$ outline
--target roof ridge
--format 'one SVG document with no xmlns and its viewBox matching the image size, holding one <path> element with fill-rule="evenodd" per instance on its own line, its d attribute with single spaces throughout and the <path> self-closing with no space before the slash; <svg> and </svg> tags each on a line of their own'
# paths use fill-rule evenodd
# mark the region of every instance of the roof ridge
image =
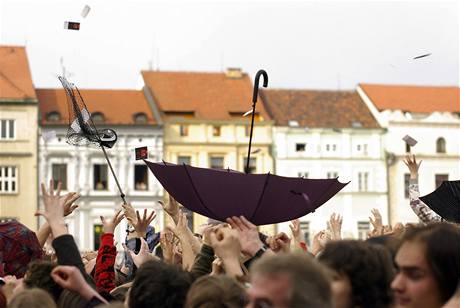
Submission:
<svg viewBox="0 0 460 308">
<path fill-rule="evenodd" d="M 22 89 L 20 88 L 12 81 L 0 70 L 0 76 L 2 77 L 15 88 L 21 92 L 21 93 L 25 95 L 25 97 L 28 97 L 26 92 Z"/>
</svg>

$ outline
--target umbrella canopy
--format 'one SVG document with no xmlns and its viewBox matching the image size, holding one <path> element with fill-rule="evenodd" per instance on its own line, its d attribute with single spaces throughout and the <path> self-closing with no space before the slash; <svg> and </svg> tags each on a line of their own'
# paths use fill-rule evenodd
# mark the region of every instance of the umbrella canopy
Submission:
<svg viewBox="0 0 460 308">
<path fill-rule="evenodd" d="M 337 193 L 349 183 L 341 183 L 336 179 L 308 179 L 283 177 L 270 174 L 247 174 L 228 169 L 224 170 L 200 168 L 187 165 L 179 165 L 168 163 L 155 163 L 143 160 L 170 195 L 188 209 L 205 216 L 222 221 L 229 217 L 242 215 L 256 225 L 278 223 L 291 220 L 313 212 Z"/>
<path fill-rule="evenodd" d="M 420 198 L 423 202 L 427 204 L 430 208 L 444 219 L 451 222 L 460 223 L 460 180 L 456 181 L 444 181 L 436 190 L 429 194 Z"/>
<path fill-rule="evenodd" d="M 14 275 L 18 278 L 23 277 L 27 269 L 28 263 L 34 260 L 42 258 L 42 249 L 39 244 L 36 234 L 25 226 L 14 220 L 3 223 L 0 223 L 0 263 L 3 265 L 4 275 Z"/>
</svg>

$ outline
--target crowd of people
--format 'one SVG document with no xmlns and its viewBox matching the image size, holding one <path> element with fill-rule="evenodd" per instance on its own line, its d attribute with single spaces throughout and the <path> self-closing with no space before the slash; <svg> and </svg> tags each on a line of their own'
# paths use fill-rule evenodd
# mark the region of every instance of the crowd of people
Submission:
<svg viewBox="0 0 460 308">
<path fill-rule="evenodd" d="M 460 226 L 454 222 L 445 221 L 420 200 L 417 179 L 420 165 L 412 155 L 405 160 L 410 172 L 410 206 L 420 219 L 420 223 L 385 226 L 378 211 L 373 209 L 370 221 L 373 227 L 366 240 L 343 239 L 341 233 L 342 217 L 333 213 L 328 223 L 328 228 L 315 235 L 311 245 L 304 242 L 298 220 L 291 221 L 291 234 L 280 233 L 270 236 L 260 233 L 257 227 L 244 217 L 230 217 L 224 222 L 210 220 L 200 234 L 194 234 L 188 226 L 187 217 L 173 197 L 162 205 L 170 221 L 164 229 L 157 233 L 150 225 L 155 218 L 155 212 L 137 211 L 128 203 L 110 217 L 101 217 L 103 228 L 98 251 L 81 253 L 65 224 L 65 217 L 76 210 L 77 193 L 60 196 L 60 184 L 41 187 L 44 207 L 36 214 L 44 217 L 47 222 L 28 238 L 26 251 L 21 254 L 13 254 L 14 246 L 0 250 L 1 268 L 0 307 L 132 307 L 185 307 L 189 308 L 246 307 L 333 307 L 337 308 L 358 307 L 442 307 L 447 308 L 460 307 Z M 124 251 L 117 252 L 113 232 L 124 218 L 133 229 L 127 230 Z M 12 228 L 26 228 L 17 222 L 9 222 Z M 52 248 L 45 243 L 50 236 Z"/>
</svg>

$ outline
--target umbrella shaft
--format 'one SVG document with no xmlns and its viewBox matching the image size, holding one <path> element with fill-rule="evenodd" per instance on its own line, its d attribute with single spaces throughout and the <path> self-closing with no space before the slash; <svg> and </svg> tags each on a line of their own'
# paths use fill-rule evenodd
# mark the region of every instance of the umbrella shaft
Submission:
<svg viewBox="0 0 460 308">
<path fill-rule="evenodd" d="M 124 203 L 125 204 L 126 204 L 125 195 L 123 192 L 121 187 L 116 176 L 110 161 L 108 157 L 105 149 L 103 145 L 101 145 L 101 147 L 103 151 L 103 153 L 106 159 L 112 174 L 115 180 L 117 186 L 120 193 L 120 197 L 121 197 Z"/>
</svg>

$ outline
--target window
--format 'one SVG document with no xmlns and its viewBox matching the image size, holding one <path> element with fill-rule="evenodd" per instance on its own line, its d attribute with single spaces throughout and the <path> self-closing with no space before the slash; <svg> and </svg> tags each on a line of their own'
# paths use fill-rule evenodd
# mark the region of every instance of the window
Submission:
<svg viewBox="0 0 460 308">
<path fill-rule="evenodd" d="M 0 193 L 6 194 L 17 193 L 18 191 L 18 178 L 17 174 L 18 172 L 17 167 L 11 166 L 0 166 Z"/>
<path fill-rule="evenodd" d="M 436 144 L 436 152 L 439 153 L 446 153 L 446 142 L 444 138 L 441 137 L 437 139 Z"/>
<path fill-rule="evenodd" d="M 177 163 L 179 165 L 187 164 L 185 165 L 191 165 L 191 157 L 189 156 L 178 156 Z"/>
<path fill-rule="evenodd" d="M 296 143 L 296 152 L 304 152 L 306 147 L 306 144 L 304 143 Z"/>
<path fill-rule="evenodd" d="M 97 164 L 93 166 L 93 186 L 94 190 L 99 190 L 97 191 L 104 190 L 108 190 L 108 166 L 104 164 Z"/>
<path fill-rule="evenodd" d="M 56 190 L 59 181 L 60 183 L 61 181 L 61 189 L 63 190 L 67 190 L 67 164 L 52 164 L 52 178 L 54 182 L 55 188 Z"/>
<path fill-rule="evenodd" d="M 143 124 L 147 123 L 148 119 L 146 114 L 141 112 L 142 113 L 138 113 L 134 114 L 133 118 L 135 123 L 138 124 Z"/>
<path fill-rule="evenodd" d="M 443 181 L 448 181 L 449 179 L 449 175 L 447 174 L 435 174 L 435 188 L 437 188 L 441 185 Z"/>
<path fill-rule="evenodd" d="M 221 127 L 219 126 L 213 126 L 213 136 L 216 137 L 221 136 Z"/>
<path fill-rule="evenodd" d="M 410 174 L 406 173 L 405 175 L 404 173 L 404 194 L 405 198 L 409 198 L 409 188 L 410 178 Z"/>
<path fill-rule="evenodd" d="M 368 187 L 369 173 L 367 172 L 359 172 L 358 175 L 358 191 L 368 191 Z"/>
<path fill-rule="evenodd" d="M 100 112 L 96 112 L 91 115 L 92 120 L 96 123 L 103 123 L 105 120 L 104 114 Z"/>
<path fill-rule="evenodd" d="M 188 126 L 186 125 L 180 125 L 179 129 L 180 135 L 181 136 L 188 136 L 189 132 L 188 130 Z"/>
<path fill-rule="evenodd" d="M 15 139 L 15 120 L 9 120 L 3 119 L 1 120 L 0 121 L 0 140 L 8 140 Z"/>
<path fill-rule="evenodd" d="M 95 224 L 93 225 L 94 243 L 94 249 L 96 252 L 99 248 L 100 244 L 100 237 L 103 233 L 103 231 L 102 224 Z"/>
<path fill-rule="evenodd" d="M 256 158 L 252 157 L 250 158 L 249 163 L 249 170 L 246 170 L 247 164 L 247 157 L 245 157 L 243 162 L 244 170 L 248 173 L 256 173 L 256 167 L 257 163 Z"/>
<path fill-rule="evenodd" d="M 360 154 L 365 155 L 369 154 L 368 153 L 367 151 L 368 149 L 368 145 L 366 144 L 358 144 L 357 146 L 357 150 Z"/>
<path fill-rule="evenodd" d="M 300 230 L 302 235 L 303 233 L 303 239 L 307 245 L 308 247 L 310 244 L 310 222 L 306 221 L 300 221 Z"/>
<path fill-rule="evenodd" d="M 406 153 L 411 153 L 411 146 L 407 143 L 405 143 L 406 151 Z"/>
<path fill-rule="evenodd" d="M 326 151 L 330 152 L 328 151 L 330 151 L 330 146 L 328 143 L 326 146 Z"/>
<path fill-rule="evenodd" d="M 148 190 L 148 173 L 147 166 L 145 165 L 135 165 L 134 168 L 134 184 L 135 190 L 141 191 L 145 191 Z"/>
<path fill-rule="evenodd" d="M 210 168 L 215 169 L 224 169 L 224 157 L 222 157 L 212 156 L 210 159 Z"/>
<path fill-rule="evenodd" d="M 334 179 L 338 177 L 338 172 L 334 171 L 329 171 L 331 172 L 327 172 L 327 178 L 330 179 Z"/>
<path fill-rule="evenodd" d="M 367 235 L 370 230 L 370 223 L 367 221 L 359 221 L 357 222 L 358 232 L 358 239 L 364 240 L 367 239 Z"/>
<path fill-rule="evenodd" d="M 51 111 L 53 112 L 49 112 L 46 116 L 46 120 L 49 122 L 56 122 L 60 121 L 61 117 L 60 118 L 60 113 L 56 111 Z"/>
<path fill-rule="evenodd" d="M 309 173 L 307 172 L 298 172 L 298 177 L 305 178 L 305 179 L 309 178 Z"/>
<path fill-rule="evenodd" d="M 335 144 L 326 144 L 326 152 L 332 152 L 330 151 L 335 152 L 337 149 L 337 145 Z"/>
</svg>

